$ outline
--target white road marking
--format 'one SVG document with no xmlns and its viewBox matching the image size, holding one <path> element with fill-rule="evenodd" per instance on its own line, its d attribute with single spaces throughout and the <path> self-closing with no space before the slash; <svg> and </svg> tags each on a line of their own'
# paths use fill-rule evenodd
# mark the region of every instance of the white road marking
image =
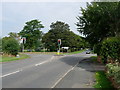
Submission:
<svg viewBox="0 0 120 90">
<path fill-rule="evenodd" d="M 0 78 L 5 77 L 10 75 L 15 74 L 23 70 L 21 69 L 19 70 L 18 70 L 14 72 L 10 73 L 0 76 Z M 54 56 L 50 58 L 52 59 L 39 63 L 34 65 L 37 66 L 43 64 L 47 62 L 50 62 L 54 57 Z"/>
<path fill-rule="evenodd" d="M 73 65 L 71 69 L 69 69 L 58 81 L 50 88 L 54 88 L 65 76 L 76 67 L 79 63 L 77 63 L 74 67 Z"/>
<path fill-rule="evenodd" d="M 46 61 L 42 62 L 34 65 L 37 66 L 38 66 L 47 62 L 48 62 L 50 61 Z"/>
<path fill-rule="evenodd" d="M 79 68 L 80 71 L 87 71 L 85 69 Z"/>
<path fill-rule="evenodd" d="M 50 60 L 45 61 L 37 64 L 34 65 L 37 66 L 38 66 L 45 63 L 49 62 L 53 60 L 54 56 L 52 56 Z"/>
<path fill-rule="evenodd" d="M 19 70 L 11 73 L 10 73 L 0 76 L 0 78 L 8 76 L 19 72 L 23 70 Z"/>
</svg>

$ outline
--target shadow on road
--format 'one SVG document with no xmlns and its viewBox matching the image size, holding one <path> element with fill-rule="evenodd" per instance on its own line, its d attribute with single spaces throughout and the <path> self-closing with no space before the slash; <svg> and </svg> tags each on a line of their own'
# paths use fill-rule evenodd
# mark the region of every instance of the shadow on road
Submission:
<svg viewBox="0 0 120 90">
<path fill-rule="evenodd" d="M 77 62 L 78 63 L 80 60 L 80 58 L 76 56 L 65 56 L 67 57 L 63 57 L 59 59 L 61 61 L 71 66 L 75 66 Z M 82 58 L 82 57 L 81 56 L 81 58 Z"/>
<path fill-rule="evenodd" d="M 94 82 L 95 82 L 95 78 L 94 75 L 95 77 L 95 72 L 97 71 L 101 71 L 105 69 L 105 66 L 104 65 L 97 62 L 93 60 L 93 58 L 86 57 L 86 58 L 83 56 L 67 56 L 60 59 L 60 60 L 65 63 L 72 66 L 75 66 L 77 62 L 78 63 L 79 62 L 76 67 L 67 74 L 64 78 L 65 79 L 63 79 L 59 82 L 55 88 L 64 88 L 62 87 L 66 88 L 70 88 L 68 87 L 75 88 L 93 88 Z"/>
<path fill-rule="evenodd" d="M 93 72 L 100 71 L 104 71 L 105 69 L 105 65 L 100 63 L 96 61 L 93 61 L 93 58 L 91 57 L 89 58 L 88 58 L 81 60 L 77 66 L 78 67 L 83 69 L 87 71 Z"/>
<path fill-rule="evenodd" d="M 80 63 L 76 66 L 82 70 L 84 70 L 92 72 L 101 71 L 105 70 L 105 65 L 103 64 L 98 63 L 97 61 L 93 61 L 92 58 L 92 57 L 87 58 L 86 56 L 86 59 L 82 59 L 85 57 L 71 56 L 67 56 L 59 59 L 61 60 L 61 61 L 71 66 L 75 66 L 75 64 L 79 62 Z"/>
</svg>

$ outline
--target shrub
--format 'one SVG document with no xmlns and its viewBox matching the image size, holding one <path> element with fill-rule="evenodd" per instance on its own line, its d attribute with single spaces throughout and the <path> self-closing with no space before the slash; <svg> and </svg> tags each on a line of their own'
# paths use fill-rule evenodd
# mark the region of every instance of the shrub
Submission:
<svg viewBox="0 0 120 90">
<path fill-rule="evenodd" d="M 105 39 L 107 40 L 103 40 L 101 48 L 100 55 L 104 58 L 102 59 L 107 60 L 107 58 L 112 58 L 114 60 L 119 60 L 120 62 L 120 38 L 118 37 L 113 37 L 109 38 Z"/>
<path fill-rule="evenodd" d="M 120 84 L 120 65 L 119 67 L 118 63 L 115 63 L 113 64 L 110 63 L 106 65 L 107 69 L 107 74 L 106 72 L 107 77 L 111 78 L 112 77 L 113 77 L 115 82 L 119 84 Z"/>
<path fill-rule="evenodd" d="M 14 55 L 16 56 L 18 54 L 19 48 L 19 43 L 17 42 L 18 41 L 13 38 L 6 37 L 2 39 L 2 49 L 4 53 Z"/>
<path fill-rule="evenodd" d="M 120 68 L 119 66 L 119 70 L 114 76 L 115 81 L 119 84 L 120 84 Z"/>
</svg>

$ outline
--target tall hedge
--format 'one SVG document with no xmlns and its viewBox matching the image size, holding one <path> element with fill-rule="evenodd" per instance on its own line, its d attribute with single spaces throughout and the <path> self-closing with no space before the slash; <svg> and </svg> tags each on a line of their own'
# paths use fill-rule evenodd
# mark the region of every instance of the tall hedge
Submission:
<svg viewBox="0 0 120 90">
<path fill-rule="evenodd" d="M 102 47 L 101 45 L 100 55 L 105 59 L 103 60 L 107 60 L 107 58 L 110 58 L 114 60 L 118 60 L 120 63 L 120 37 L 111 37 L 109 38 L 108 38 L 102 41 Z"/>
<path fill-rule="evenodd" d="M 2 51 L 7 54 L 15 55 L 15 57 L 18 53 L 19 49 L 19 45 L 18 41 L 13 38 L 7 37 L 6 37 L 2 39 Z"/>
</svg>

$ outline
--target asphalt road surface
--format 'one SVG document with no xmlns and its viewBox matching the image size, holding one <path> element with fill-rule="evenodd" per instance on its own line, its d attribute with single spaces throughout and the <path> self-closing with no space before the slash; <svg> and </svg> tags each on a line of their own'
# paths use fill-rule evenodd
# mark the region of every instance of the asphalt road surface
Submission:
<svg viewBox="0 0 120 90">
<path fill-rule="evenodd" d="M 4 63 L 2 65 L 2 76 L 0 76 L 1 79 L 2 77 L 2 88 L 54 88 L 58 86 L 58 88 L 63 86 L 61 85 L 63 84 L 59 84 L 64 80 L 64 76 L 65 78 L 68 74 L 70 77 L 69 73 L 78 65 L 79 61 L 80 61 L 86 58 L 93 56 L 93 54 L 86 54 L 84 51 L 83 53 L 71 55 L 57 56 L 52 55 L 36 54 L 30 54 L 31 58 L 22 60 L 15 61 Z M 71 89 L 71 85 L 67 85 L 69 89 L 70 87 Z M 65 85 L 64 86 L 65 88 Z"/>
</svg>

